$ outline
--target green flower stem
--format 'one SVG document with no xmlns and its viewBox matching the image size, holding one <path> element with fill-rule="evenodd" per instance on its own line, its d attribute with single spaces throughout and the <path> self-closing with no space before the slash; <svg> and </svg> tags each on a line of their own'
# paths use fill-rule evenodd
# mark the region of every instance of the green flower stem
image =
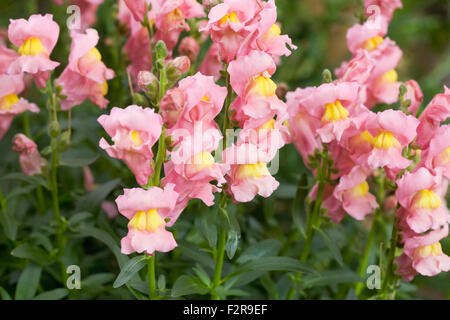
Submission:
<svg viewBox="0 0 450 320">
<path fill-rule="evenodd" d="M 219 300 L 219 297 L 215 291 L 215 289 L 220 285 L 221 281 L 222 272 L 225 253 L 225 248 L 227 235 L 226 231 L 223 227 L 219 225 L 218 228 L 218 240 L 217 247 L 215 253 L 215 267 L 213 280 L 213 284 L 211 296 L 213 300 Z M 224 114 L 222 130 L 223 138 L 223 146 L 222 150 L 225 150 L 227 147 L 227 137 L 226 130 L 230 128 L 229 114 L 229 107 L 231 104 L 233 96 L 233 91 L 231 86 L 230 77 L 229 73 L 227 72 L 228 64 L 225 64 L 226 82 L 227 92 L 227 96 L 225 101 L 224 110 Z M 223 189 L 220 198 L 219 210 L 227 210 L 227 194 Z"/>
<path fill-rule="evenodd" d="M 390 296 L 388 295 L 391 285 L 396 281 L 396 277 L 394 273 L 394 259 L 395 259 L 398 240 L 398 236 L 397 217 L 395 217 L 393 225 L 390 243 L 390 247 L 388 252 L 386 273 L 382 288 L 382 293 L 381 295 L 382 299 L 395 299 L 395 289 Z"/>
<path fill-rule="evenodd" d="M 157 292 L 156 291 L 155 270 L 155 266 L 156 252 L 152 255 L 148 256 L 148 280 L 149 294 L 149 298 L 150 300 L 154 300 L 158 298 Z"/>
<path fill-rule="evenodd" d="M 61 222 L 59 203 L 58 195 L 57 174 L 58 167 L 59 163 L 59 153 L 58 146 L 59 132 L 57 135 L 50 133 L 51 139 L 51 185 L 52 201 L 53 205 L 55 222 L 56 222 L 58 226 L 62 223 Z M 49 100 L 49 119 L 50 123 L 55 123 L 59 125 L 57 115 L 56 104 L 57 104 L 55 95 L 54 94 L 51 82 L 51 78 L 47 82 L 47 89 Z M 58 232 L 60 228 L 58 227 Z"/>
<path fill-rule="evenodd" d="M 164 162 L 166 155 L 166 145 L 165 140 L 166 130 L 164 126 L 163 125 L 162 129 L 158 144 L 158 152 L 156 157 L 156 161 L 152 185 L 155 186 L 159 186 L 162 166 Z"/>
<path fill-rule="evenodd" d="M 217 248 L 215 254 L 215 268 L 214 272 L 212 292 L 211 296 L 213 300 L 219 300 L 219 297 L 215 291 L 215 289 L 220 285 L 221 281 L 222 272 L 225 253 L 225 247 L 227 234 L 225 229 L 220 226 L 218 233 L 218 239 Z M 227 196 L 223 190 L 220 197 L 220 206 L 219 210 L 226 210 L 227 204 Z"/>
<path fill-rule="evenodd" d="M 359 270 L 358 271 L 359 276 L 361 279 L 364 277 L 373 245 L 377 231 L 378 225 L 378 221 L 383 209 L 382 208 L 384 201 L 385 192 L 384 189 L 384 177 L 380 176 L 378 183 L 378 187 L 377 201 L 380 207 L 376 210 L 375 215 L 369 235 L 367 241 L 363 257 L 361 261 Z M 358 297 L 363 289 L 363 282 L 361 281 L 356 283 L 355 288 L 355 292 Z"/>
<path fill-rule="evenodd" d="M 321 208 L 325 186 L 329 174 L 327 150 L 325 145 L 324 150 L 325 156 L 321 157 L 317 172 L 318 188 L 313 210 L 311 214 L 309 215 L 307 223 L 306 237 L 306 241 L 304 245 L 300 259 L 301 262 L 306 262 L 309 256 L 313 239 L 315 234 L 316 228 L 320 225 L 321 215 Z M 287 296 L 287 300 L 292 300 L 296 293 L 296 288 L 291 288 Z M 302 272 L 298 272 L 295 276 L 295 284 L 301 279 Z"/>
</svg>

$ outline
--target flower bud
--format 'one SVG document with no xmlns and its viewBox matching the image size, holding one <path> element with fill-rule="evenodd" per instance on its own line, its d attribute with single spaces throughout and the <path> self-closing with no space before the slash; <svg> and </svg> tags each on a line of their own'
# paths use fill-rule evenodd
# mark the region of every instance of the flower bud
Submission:
<svg viewBox="0 0 450 320">
<path fill-rule="evenodd" d="M 196 40 L 192 37 L 185 37 L 181 42 L 179 48 L 179 52 L 183 55 L 187 56 L 190 60 L 193 64 L 197 58 L 200 48 L 200 47 Z"/>
<path fill-rule="evenodd" d="M 169 81 L 174 82 L 179 78 L 185 73 L 189 71 L 191 64 L 189 58 L 186 56 L 180 56 L 182 57 L 178 57 L 173 60 L 169 61 L 166 68 Z"/>
<path fill-rule="evenodd" d="M 13 139 L 13 143 L 12 150 L 20 153 L 19 161 L 22 170 L 25 175 L 31 176 L 42 173 L 42 167 L 46 165 L 46 161 L 41 156 L 37 148 L 36 143 L 23 134 L 16 134 Z"/>
<path fill-rule="evenodd" d="M 173 88 L 168 90 L 166 94 L 161 101 L 160 105 L 160 109 L 163 120 L 166 124 L 168 128 L 172 127 L 176 122 L 180 115 L 184 107 L 185 97 L 183 92 L 178 88 Z"/>
<path fill-rule="evenodd" d="M 48 132 L 51 137 L 57 137 L 60 132 L 60 128 L 61 130 L 59 123 L 57 121 L 53 121 L 49 124 L 48 128 Z"/>
</svg>

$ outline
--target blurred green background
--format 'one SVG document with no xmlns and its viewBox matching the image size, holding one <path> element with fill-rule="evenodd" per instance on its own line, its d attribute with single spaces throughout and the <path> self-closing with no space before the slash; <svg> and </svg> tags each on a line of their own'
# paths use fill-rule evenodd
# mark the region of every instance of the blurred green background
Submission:
<svg viewBox="0 0 450 320">
<path fill-rule="evenodd" d="M 284 33 L 288 34 L 299 48 L 289 57 L 284 58 L 275 76 L 276 81 L 287 83 L 290 89 L 320 84 L 323 68 L 333 70 L 350 57 L 345 40 L 346 30 L 356 22 L 355 12 L 361 9 L 361 0 L 278 0 L 279 18 Z M 450 85 L 450 0 L 403 0 L 404 8 L 396 11 L 389 30 L 389 37 L 398 43 L 405 54 L 397 70 L 400 80 L 416 79 L 423 89 L 426 103 L 437 93 L 443 92 L 443 84 Z M 301 174 L 306 171 L 298 152 L 291 144 L 280 152 L 280 169 L 276 177 L 282 185 L 270 199 L 259 198 L 238 208 L 241 236 L 239 250 L 268 238 L 277 239 L 282 245 L 282 255 L 297 257 L 302 247 L 302 240 L 293 232 L 292 215 L 292 203 Z M 136 186 L 132 173 L 118 160 L 110 158 L 97 148 L 99 139 L 105 134 L 95 119 L 104 112 L 87 102 L 73 109 L 73 132 L 72 147 L 65 155 L 97 160 L 90 165 L 97 183 L 114 191 L 107 198 L 113 201 L 123 188 Z M 111 101 L 110 107 L 129 103 L 128 86 L 124 70 L 125 59 L 119 53 L 126 40 L 125 35 L 118 36 L 114 16 L 116 0 L 106 0 L 99 8 L 97 28 L 101 38 L 99 47 L 106 65 L 114 69 L 118 75 L 110 85 L 108 97 Z M 91 239 L 73 240 L 68 245 L 69 257 L 78 257 L 91 276 L 98 274 L 106 275 L 99 288 L 72 298 L 128 298 L 128 292 L 111 290 L 111 283 L 119 270 L 112 254 L 100 243 Z M 61 28 L 60 39 L 52 57 L 65 65 L 70 47 L 70 41 L 65 23 L 65 7 L 54 5 L 51 0 L 1 0 L 0 5 L 0 28 L 6 28 L 10 18 L 26 18 L 33 13 L 53 13 Z M 347 217 L 340 225 L 326 224 L 327 232 L 340 249 L 346 270 L 356 270 L 364 248 L 368 223 L 358 223 Z M 178 238 L 187 246 L 200 246 L 207 253 L 207 233 L 215 233 L 201 224 L 205 216 L 212 216 L 215 208 L 209 209 L 193 200 L 177 225 Z M 450 299 L 450 274 L 442 274 L 432 278 L 418 277 L 410 284 L 402 283 L 397 298 Z M 61 168 L 63 214 L 70 215 L 86 200 L 80 168 L 69 167 Z M 27 219 L 33 212 L 32 201 L 20 201 L 31 196 L 23 192 L 8 202 L 8 210 L 15 214 L 17 239 L 28 239 L 41 224 L 48 222 L 52 217 Z M 0 176 L 20 171 L 17 154 L 11 152 L 11 140 L 14 134 L 23 130 L 24 115 L 15 118 L 10 130 L 0 142 Z M 251 298 L 276 298 L 282 295 L 289 282 L 287 275 L 275 274 L 272 279 L 267 277 L 246 286 Z M 23 263 L 9 255 L 10 243 L 0 234 L 0 260 L 9 262 L 0 268 L 0 285 L 12 288 L 21 270 L 11 271 Z M 165 273 L 169 283 L 177 278 L 184 268 L 195 266 L 195 259 L 185 250 L 181 251 L 184 259 L 176 249 L 172 254 L 161 256 L 161 265 L 166 267 Z M 113 221 L 108 221 L 97 200 L 90 209 L 96 226 L 111 235 L 118 242 L 126 230 L 126 220 L 121 217 Z M 320 269 L 340 272 L 340 268 L 322 239 L 315 239 L 313 246 L 312 263 Z M 338 281 L 325 287 L 318 284 L 309 291 L 308 298 L 352 298 Z M 31 132 L 41 149 L 49 143 L 46 133 L 46 113 L 42 111 L 39 116 L 30 115 Z M 27 98 L 45 109 L 45 97 L 35 88 L 27 92 Z M 387 243 L 392 213 L 387 214 L 384 228 L 377 236 L 377 241 Z M 3 192 L 7 194 L 23 186 L 14 181 L 2 181 Z M 450 242 L 448 238 L 443 244 L 444 251 L 450 254 Z M 68 126 L 65 116 L 60 119 L 63 127 Z M 377 263 L 374 251 L 370 261 Z M 276 293 L 265 295 L 265 290 Z M 112 179 L 121 179 L 111 184 Z M 55 74 L 62 72 L 61 66 Z"/>
</svg>

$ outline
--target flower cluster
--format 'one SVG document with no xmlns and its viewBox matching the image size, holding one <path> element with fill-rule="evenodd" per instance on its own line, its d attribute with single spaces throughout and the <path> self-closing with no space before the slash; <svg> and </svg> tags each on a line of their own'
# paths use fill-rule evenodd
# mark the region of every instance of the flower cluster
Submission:
<svg viewBox="0 0 450 320">
<path fill-rule="evenodd" d="M 410 280 L 418 273 L 431 276 L 450 269 L 450 258 L 442 252 L 439 240 L 448 235 L 449 214 L 444 199 L 447 188 L 450 138 L 448 125 L 440 126 L 449 116 L 449 90 L 445 87 L 445 93 L 436 96 L 418 119 L 414 116 L 418 113 L 423 97 L 420 87 L 413 79 L 403 83 L 399 82 L 395 69 L 402 56 L 402 50 L 386 36 L 389 23 L 395 9 L 402 6 L 400 1 L 365 1 L 366 13 L 374 5 L 381 9 L 380 15 L 371 17 L 364 23 L 355 25 L 347 31 L 347 44 L 354 57 L 336 70 L 337 80 L 288 93 L 287 98 L 290 128 L 293 142 L 301 154 L 305 162 L 313 168 L 318 180 L 323 177 L 322 168 L 312 166 L 318 151 L 329 154 L 333 168 L 327 168 L 328 172 L 325 177 L 328 181 L 323 190 L 323 203 L 329 217 L 335 222 L 339 222 L 347 214 L 358 220 L 362 220 L 381 205 L 370 192 L 370 178 L 386 177 L 398 186 L 393 200 L 401 205 L 396 214 L 405 252 L 396 260 L 399 265 L 398 273 L 403 275 L 406 280 Z M 373 108 L 380 104 L 393 104 L 398 102 L 400 97 L 400 110 L 390 109 L 377 112 Z M 313 199 L 317 198 L 318 188 L 317 184 L 309 196 Z"/>
<path fill-rule="evenodd" d="M 270 174 L 267 165 L 275 156 L 277 152 L 289 139 L 288 131 L 285 125 L 288 118 L 287 107 L 285 103 L 277 97 L 276 92 L 277 86 L 271 77 L 276 71 L 276 63 L 282 55 L 290 55 L 287 44 L 294 48 L 288 36 L 282 35 L 277 20 L 276 6 L 274 1 L 265 2 L 257 0 L 239 1 L 229 0 L 215 6 L 210 11 L 208 24 L 202 29 L 210 33 L 213 43 L 211 58 L 218 55 L 228 66 L 227 71 L 230 85 L 237 97 L 230 106 L 230 110 L 225 110 L 227 116 L 232 113 L 231 119 L 242 129 L 235 144 L 223 150 L 223 161 L 231 166 L 230 171 L 227 175 L 227 191 L 236 202 L 249 202 L 258 194 L 265 197 L 269 197 L 279 184 Z M 226 123 L 226 129 L 232 128 Z"/>
</svg>

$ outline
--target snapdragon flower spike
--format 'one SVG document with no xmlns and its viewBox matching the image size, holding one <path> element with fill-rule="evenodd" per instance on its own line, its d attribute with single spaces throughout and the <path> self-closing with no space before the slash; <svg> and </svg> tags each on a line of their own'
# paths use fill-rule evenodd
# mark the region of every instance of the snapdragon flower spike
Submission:
<svg viewBox="0 0 450 320">
<path fill-rule="evenodd" d="M 257 194 L 267 198 L 278 188 L 279 184 L 271 175 L 266 164 L 274 158 L 276 152 L 268 153 L 264 150 L 259 149 L 257 145 L 243 143 L 239 145 L 234 145 L 224 150 L 222 155 L 224 163 L 231 165 L 231 169 L 227 176 L 227 192 L 231 195 L 234 202 L 248 202 L 254 199 Z"/>
<path fill-rule="evenodd" d="M 438 94 L 433 98 L 422 113 L 419 118 L 420 123 L 417 129 L 417 143 L 422 149 L 426 149 L 428 145 L 438 129 L 441 123 L 450 117 L 450 89 L 446 86 L 444 86 L 444 93 Z"/>
<path fill-rule="evenodd" d="M 369 154 L 367 160 L 367 164 L 371 169 L 375 169 L 381 167 L 397 170 L 405 169 L 410 165 L 411 161 L 402 156 L 402 149 L 414 140 L 416 136 L 416 129 L 419 123 L 415 117 L 404 114 L 402 111 L 394 110 L 387 110 L 377 114 L 367 125 L 367 130 L 373 138 L 372 143 L 373 148 Z"/>
<path fill-rule="evenodd" d="M 227 0 L 213 7 L 210 11 L 208 16 L 209 20 L 207 26 L 199 31 L 209 31 L 213 42 L 219 45 L 221 58 L 227 63 L 231 62 L 236 56 L 243 42 L 258 26 L 255 16 L 261 10 L 262 5 L 260 0 Z"/>
<path fill-rule="evenodd" d="M 311 115 L 321 121 L 320 127 L 317 132 L 323 142 L 328 143 L 335 140 L 340 141 L 342 134 L 350 125 L 350 117 L 357 109 L 358 96 L 360 88 L 359 84 L 355 82 L 334 82 L 332 83 L 325 83 L 318 87 L 312 87 L 308 95 L 303 99 L 302 103 Z"/>
<path fill-rule="evenodd" d="M 254 19 L 257 21 L 258 25 L 250 35 L 246 37 L 244 42 L 239 49 L 238 56 L 242 55 L 246 55 L 253 50 L 257 50 L 265 52 L 272 56 L 275 61 L 278 61 L 281 56 L 289 56 L 291 53 L 287 46 L 294 50 L 298 48 L 293 45 L 291 40 L 288 35 L 281 35 L 281 31 L 280 27 L 277 23 L 277 9 L 275 4 L 275 0 L 270 0 L 266 2 L 260 1 L 261 10 L 256 15 Z"/>
<path fill-rule="evenodd" d="M 398 188 L 395 194 L 401 206 L 406 209 L 402 218 L 406 222 L 410 229 L 417 233 L 421 233 L 431 229 L 436 230 L 450 222 L 450 216 L 445 202 L 440 193 L 440 189 L 442 184 L 442 178 L 441 173 L 438 169 L 437 175 L 433 175 L 428 169 L 421 167 L 412 173 L 408 172 L 400 179 L 397 182 Z"/>
<path fill-rule="evenodd" d="M 115 107 L 111 111 L 110 115 L 103 115 L 98 118 L 98 122 L 103 126 L 105 130 L 111 137 L 114 144 L 110 145 L 103 137 L 100 141 L 99 146 L 107 152 L 111 157 L 123 160 L 134 173 L 137 181 L 141 185 L 146 185 L 150 176 L 154 170 L 151 163 L 153 156 L 152 148 L 155 143 L 160 137 L 163 123 L 161 116 L 155 113 L 152 109 L 131 105 L 124 109 Z"/>
<path fill-rule="evenodd" d="M 234 111 L 233 120 L 238 121 L 240 127 L 245 128 L 256 128 L 261 126 L 273 119 L 276 115 L 282 119 L 288 119 L 287 105 L 276 96 L 276 92 L 277 86 L 271 78 L 276 69 L 273 59 L 266 53 L 259 51 L 252 51 L 246 56 L 240 56 L 229 64 L 228 71 L 230 75 L 231 86 L 238 96 L 231 106 Z"/>
<path fill-rule="evenodd" d="M 448 236 L 448 225 L 447 225 L 441 229 L 435 230 L 423 235 L 418 235 L 404 238 L 404 253 L 396 259 L 396 263 L 401 267 L 396 271 L 397 274 L 402 275 L 405 281 L 411 281 L 417 273 L 426 276 L 434 276 L 443 271 L 450 271 L 450 257 L 443 252 L 440 240 Z"/>
<path fill-rule="evenodd" d="M 9 65 L 8 73 L 13 74 L 27 73 L 32 74 L 36 82 L 39 87 L 45 87 L 45 82 L 49 76 L 49 71 L 53 70 L 60 64 L 50 60 L 50 55 L 56 44 L 59 34 L 59 27 L 57 23 L 53 21 L 53 15 L 47 13 L 45 16 L 39 15 L 31 15 L 28 20 L 23 19 L 11 20 L 8 29 L 8 35 L 9 39 L 18 49 L 19 57 Z"/>
<path fill-rule="evenodd" d="M 29 176 L 37 175 L 42 173 L 42 168 L 46 163 L 45 159 L 41 157 L 37 147 L 36 143 L 23 134 L 16 134 L 13 139 L 13 145 L 12 147 L 13 151 L 20 153 L 19 160 L 21 168 L 23 173 Z"/>
<path fill-rule="evenodd" d="M 65 97 L 61 101 L 61 110 L 67 110 L 74 106 L 81 104 L 86 98 L 101 108 L 106 108 L 109 101 L 104 98 L 108 90 L 107 80 L 114 78 L 114 71 L 107 68 L 102 61 L 102 57 L 96 46 L 99 40 L 98 32 L 93 29 L 87 29 L 86 32 L 71 31 L 72 42 L 68 65 L 56 82 L 62 89 L 61 94 Z"/>
<path fill-rule="evenodd" d="M 203 6 L 195 0 L 153 0 L 151 14 L 154 19 L 157 30 L 155 34 L 155 41 L 162 40 L 164 41 L 169 51 L 173 49 L 177 43 L 180 35 L 182 31 L 189 31 L 190 29 L 185 19 L 201 18 L 205 16 Z"/>
<path fill-rule="evenodd" d="M 436 168 L 441 168 L 443 171 L 443 175 L 448 179 L 450 179 L 450 125 L 445 125 L 438 128 L 435 133 L 434 137 L 430 140 L 429 147 L 421 153 L 421 157 L 423 165 L 430 170 L 434 170 Z"/>
<path fill-rule="evenodd" d="M 379 208 L 374 195 L 369 192 L 369 185 L 366 180 L 370 173 L 368 170 L 356 165 L 350 172 L 350 173 L 341 177 L 339 182 L 333 192 L 334 197 L 341 201 L 343 209 L 350 215 L 357 220 L 363 220 L 368 214 L 372 213 L 374 209 Z"/>
<path fill-rule="evenodd" d="M 29 102 L 23 98 L 17 96 L 23 91 L 24 87 L 23 74 L 16 75 L 0 74 L 0 140 L 8 130 L 15 116 L 26 111 L 30 111 L 37 114 L 40 111 L 37 105 Z"/>
<path fill-rule="evenodd" d="M 147 190 L 136 188 L 124 190 L 124 194 L 120 196 L 116 199 L 117 206 L 120 213 L 130 220 L 128 224 L 128 234 L 121 241 L 121 252 L 125 254 L 130 254 L 134 252 L 140 253 L 144 252 L 151 256 L 155 251 L 166 252 L 173 250 L 177 245 L 172 233 L 166 230 L 166 226 L 171 226 L 176 221 L 173 218 L 173 212 L 178 194 L 173 190 L 174 186 L 169 184 L 162 189 L 158 187 L 153 187 Z M 165 219 L 170 219 L 168 223 Z"/>
</svg>

